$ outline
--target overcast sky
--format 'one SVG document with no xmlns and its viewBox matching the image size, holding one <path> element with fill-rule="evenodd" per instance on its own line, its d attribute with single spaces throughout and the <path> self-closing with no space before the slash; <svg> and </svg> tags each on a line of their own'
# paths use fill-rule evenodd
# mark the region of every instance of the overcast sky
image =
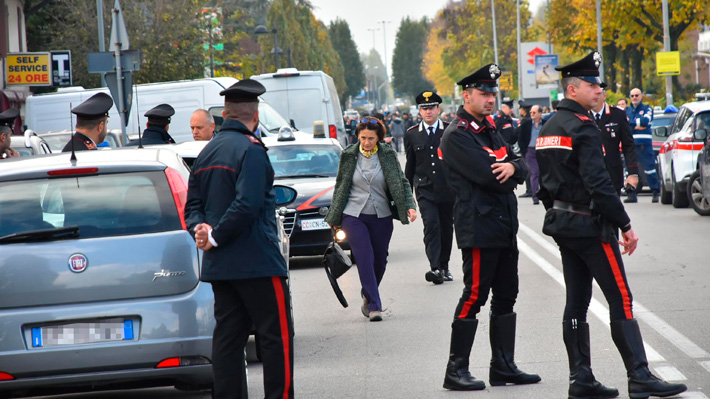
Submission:
<svg viewBox="0 0 710 399">
<path fill-rule="evenodd" d="M 348 22 L 353 38 L 360 53 L 368 53 L 373 47 L 373 29 L 377 29 L 374 32 L 374 47 L 379 53 L 381 57 L 385 58 L 385 48 L 382 44 L 386 44 L 386 56 L 388 72 L 391 76 L 391 62 L 397 33 L 401 20 L 407 16 L 417 21 L 426 15 L 430 20 L 450 1 L 448 0 L 343 0 L 310 0 L 315 17 L 327 25 L 338 18 L 344 19 Z M 548 0 L 529 0 L 531 11 L 536 11 L 539 5 Z M 386 22 L 383 29 L 383 20 L 392 22 Z"/>
</svg>

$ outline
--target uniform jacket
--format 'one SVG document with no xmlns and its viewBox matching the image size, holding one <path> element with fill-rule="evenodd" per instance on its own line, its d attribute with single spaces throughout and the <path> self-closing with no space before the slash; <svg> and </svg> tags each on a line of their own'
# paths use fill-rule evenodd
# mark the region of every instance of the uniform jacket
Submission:
<svg viewBox="0 0 710 399">
<path fill-rule="evenodd" d="M 520 125 L 517 130 L 517 140 L 519 148 L 521 155 L 525 156 L 527 151 L 531 135 L 531 133 L 533 122 L 531 117 L 527 116 L 521 120 Z"/>
<path fill-rule="evenodd" d="M 518 136 L 517 125 L 511 117 L 506 115 L 502 113 L 494 119 L 494 123 L 497 131 L 504 139 L 508 144 L 513 144 L 518 140 Z"/>
<path fill-rule="evenodd" d="M 629 224 L 630 220 L 613 186 L 604 161 L 600 131 L 588 111 L 575 101 L 569 99 L 565 99 L 560 102 L 557 113 L 543 126 L 536 144 L 536 155 L 540 172 L 540 189 L 537 195 L 547 210 L 542 231 L 550 236 L 569 237 L 599 237 L 611 230 L 602 230 L 605 221 L 615 227 L 620 228 Z M 555 200 L 592 208 L 592 216 L 552 208 Z"/>
<path fill-rule="evenodd" d="M 287 275 L 287 266 L 280 252 L 280 245 L 275 218 L 275 197 L 273 187 L 274 172 L 262 143 L 240 122 L 227 118 L 222 125 L 220 132 L 204 148 L 195 161 L 189 181 L 187 202 L 185 208 L 185 218 L 189 231 L 194 234 L 194 229 L 197 224 L 205 222 L 213 227 L 212 236 L 218 246 L 204 253 L 201 280 L 206 281 L 243 279 Z"/>
<path fill-rule="evenodd" d="M 454 120 L 444 132 L 440 148 L 447 182 L 456 195 L 454 210 L 454 222 L 458 248 L 499 248 L 516 247 L 516 236 L 518 228 L 517 201 L 514 190 L 517 185 L 525 181 L 529 171 L 526 161 L 515 154 L 512 149 L 497 132 L 490 120 L 479 121 L 460 107 Z M 515 166 L 515 174 L 502 185 L 492 172 L 491 164 L 509 162 Z"/>
<path fill-rule="evenodd" d="M 143 145 L 160 144 L 166 144 L 175 143 L 174 139 L 173 139 L 165 129 L 155 126 L 150 126 L 144 130 L 142 134 L 141 139 Z M 126 146 L 138 146 L 138 140 L 133 140 Z"/>
<path fill-rule="evenodd" d="M 81 133 L 77 132 L 72 135 L 72 139 L 66 144 L 62 151 L 63 152 L 72 152 L 72 144 L 71 140 L 73 140 L 74 151 L 97 150 L 97 147 L 93 140 Z"/>
<path fill-rule="evenodd" d="M 377 154 L 384 176 L 388 193 L 397 209 L 397 213 L 392 216 L 400 220 L 402 224 L 408 224 L 407 209 L 416 209 L 409 184 L 402 171 L 395 150 L 386 144 L 378 143 L 378 150 Z M 333 194 L 331 206 L 325 218 L 326 222 L 333 226 L 341 226 L 343 211 L 347 203 L 356 167 L 360 147 L 359 142 L 349 146 L 341 152 L 339 167 Z"/>
<path fill-rule="evenodd" d="M 638 165 L 633 136 L 627 120 L 625 111 L 605 103 L 601 115 L 600 121 L 596 122 L 601 132 L 602 147 L 605 158 L 606 167 L 612 180 L 612 184 L 618 193 L 623 188 L 624 180 L 623 164 L 621 158 L 620 146 L 621 146 L 626 164 L 630 175 L 638 175 Z"/>
<path fill-rule="evenodd" d="M 446 182 L 438 152 L 443 132 L 450 125 L 438 119 L 433 135 L 429 135 L 423 123 L 412 126 L 405 134 L 405 152 L 406 156 L 405 175 L 411 187 L 416 190 L 417 198 L 422 198 L 439 203 L 454 202 L 455 197 Z"/>
<path fill-rule="evenodd" d="M 632 103 L 625 109 L 630 126 L 636 144 L 643 144 L 652 145 L 652 140 L 651 123 L 653 119 L 653 108 L 640 102 L 636 108 Z M 645 128 L 642 130 L 636 130 L 637 125 Z"/>
</svg>

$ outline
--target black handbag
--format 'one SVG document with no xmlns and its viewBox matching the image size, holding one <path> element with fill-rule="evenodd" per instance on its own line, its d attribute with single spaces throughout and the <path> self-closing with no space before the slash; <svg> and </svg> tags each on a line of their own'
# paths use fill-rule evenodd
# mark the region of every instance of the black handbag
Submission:
<svg viewBox="0 0 710 399">
<path fill-rule="evenodd" d="M 331 285 L 339 301 L 343 307 L 348 307 L 348 304 L 337 282 L 337 279 L 348 271 L 352 266 L 352 262 L 350 258 L 340 246 L 333 240 L 327 247 L 323 256 L 322 262 Z"/>
</svg>

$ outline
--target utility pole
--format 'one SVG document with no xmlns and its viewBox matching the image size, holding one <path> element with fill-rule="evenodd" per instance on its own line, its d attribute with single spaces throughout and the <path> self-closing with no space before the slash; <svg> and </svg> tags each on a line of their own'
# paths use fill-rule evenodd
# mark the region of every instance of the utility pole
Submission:
<svg viewBox="0 0 710 399">
<path fill-rule="evenodd" d="M 497 38 L 496 20 L 495 11 L 495 0 L 491 0 L 492 17 L 493 23 L 493 40 L 494 44 L 495 62 L 496 65 L 499 65 L 498 55 Z M 498 90 L 497 95 L 497 106 L 501 108 L 501 92 L 502 91 Z"/>
<path fill-rule="evenodd" d="M 663 20 L 664 38 L 664 51 L 667 52 L 671 51 L 670 43 L 669 26 L 669 17 L 668 0 L 663 0 L 662 3 Z M 673 105 L 672 80 L 672 76 L 666 76 L 665 88 L 666 94 L 666 106 Z"/>
<path fill-rule="evenodd" d="M 98 37 L 99 47 L 99 51 L 104 53 L 105 49 L 105 37 L 104 32 L 103 9 L 103 0 L 96 0 L 97 8 Z M 106 87 L 105 73 L 101 73 L 101 83 L 102 87 Z"/>
<path fill-rule="evenodd" d="M 596 0 L 596 8 L 597 30 L 597 51 L 601 54 L 603 54 L 602 49 L 602 31 L 601 8 L 601 0 Z M 602 56 L 602 61 L 600 65 L 600 78 L 603 83 L 604 79 L 604 62 Z"/>
<path fill-rule="evenodd" d="M 375 41 L 375 31 L 379 30 L 379 28 L 374 28 L 370 27 L 372 28 L 367 28 L 367 30 L 372 32 L 373 42 L 372 50 L 376 50 Z"/>
<path fill-rule="evenodd" d="M 523 95 L 522 74 L 522 65 L 521 42 L 520 14 L 520 1 L 516 0 L 516 7 L 517 23 L 516 21 L 517 29 L 517 43 L 518 73 L 518 77 L 519 99 L 524 99 Z"/>
<path fill-rule="evenodd" d="M 385 76 L 385 82 L 389 82 L 388 73 L 387 59 L 386 42 L 386 23 L 390 23 L 393 21 L 387 21 L 383 20 L 377 22 L 382 23 L 383 35 L 384 45 L 383 43 L 384 51 L 384 56 Z"/>
</svg>

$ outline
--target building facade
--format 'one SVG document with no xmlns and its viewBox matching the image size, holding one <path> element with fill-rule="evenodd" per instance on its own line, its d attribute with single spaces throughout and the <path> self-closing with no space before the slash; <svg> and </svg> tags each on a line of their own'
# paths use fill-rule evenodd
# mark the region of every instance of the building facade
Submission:
<svg viewBox="0 0 710 399">
<path fill-rule="evenodd" d="M 23 3 L 19 0 L 0 0 L 0 112 L 12 107 L 20 109 L 23 114 L 25 98 L 30 94 L 28 86 L 12 86 L 8 87 L 7 82 L 5 61 L 8 53 L 27 52 L 25 17 L 23 10 Z M 22 123 L 20 117 L 15 124 L 15 134 L 22 134 Z"/>
</svg>

